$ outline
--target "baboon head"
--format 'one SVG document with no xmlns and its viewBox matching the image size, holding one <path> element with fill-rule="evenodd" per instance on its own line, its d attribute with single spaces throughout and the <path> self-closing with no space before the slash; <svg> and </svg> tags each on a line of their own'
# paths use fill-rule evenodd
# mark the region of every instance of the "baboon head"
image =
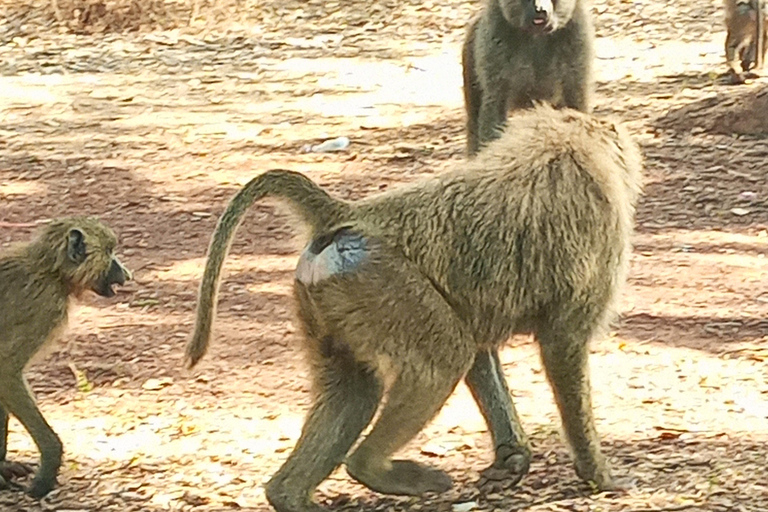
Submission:
<svg viewBox="0 0 768 512">
<path fill-rule="evenodd" d="M 548 34 L 562 27 L 570 21 L 577 0 L 496 0 L 498 1 L 504 17 L 512 26 L 520 28 L 533 34 Z"/>
<path fill-rule="evenodd" d="M 55 220 L 45 227 L 37 242 L 32 245 L 31 250 L 38 252 L 39 257 L 48 261 L 49 267 L 58 273 L 71 294 L 80 295 L 86 290 L 90 290 L 105 298 L 115 296 L 114 284 L 122 285 L 132 277 L 130 271 L 124 267 L 114 253 L 117 239 L 113 231 L 95 217 L 69 217 Z"/>
</svg>

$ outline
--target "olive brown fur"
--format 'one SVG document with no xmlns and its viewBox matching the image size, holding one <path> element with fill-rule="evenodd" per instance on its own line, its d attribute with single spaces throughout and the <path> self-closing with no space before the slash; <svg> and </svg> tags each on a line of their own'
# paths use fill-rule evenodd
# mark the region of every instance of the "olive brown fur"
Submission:
<svg viewBox="0 0 768 512">
<path fill-rule="evenodd" d="M 638 148 L 620 125 L 572 110 L 540 106 L 513 114 L 506 132 L 471 160 L 456 165 L 452 171 L 355 202 L 338 201 L 302 174 L 278 169 L 256 176 L 236 194 L 221 217 L 213 235 L 199 294 L 195 331 L 187 346 L 187 362 L 193 367 L 205 353 L 210 340 L 221 270 L 232 236 L 246 210 L 257 200 L 271 196 L 290 204 L 310 230 L 311 240 L 297 264 L 294 292 L 305 353 L 310 364 L 314 401 L 294 450 L 266 487 L 267 499 L 278 512 L 322 511 L 311 499 L 316 486 L 343 462 L 353 478 L 377 492 L 408 495 L 447 491 L 452 482 L 445 472 L 411 461 L 390 459 L 434 417 L 461 379 L 465 377 L 487 421 L 495 407 L 510 405 L 505 418 L 517 420 L 510 399 L 484 395 L 495 375 L 471 371 L 476 356 L 498 348 L 514 333 L 533 333 L 539 345 L 545 370 L 555 395 L 579 477 L 607 491 L 615 486 L 593 422 L 588 364 L 588 341 L 600 333 L 614 315 L 616 298 L 627 271 L 635 207 L 640 189 L 641 159 Z M 520 428 L 510 448 L 529 457 L 530 450 Z M 369 434 L 349 453 L 381 404 L 381 411 Z"/>
<path fill-rule="evenodd" d="M 464 98 L 467 117 L 467 155 L 472 156 L 484 145 L 501 134 L 509 109 L 531 108 L 535 102 L 546 102 L 558 107 L 567 107 L 591 113 L 593 88 L 594 31 L 587 0 L 485 0 L 483 8 L 468 24 L 462 53 Z"/>
<path fill-rule="evenodd" d="M 71 297 L 77 297 L 89 290 L 106 297 L 116 295 L 112 287 L 131 278 L 130 273 L 113 254 L 117 241 L 113 232 L 95 217 L 68 217 L 52 221 L 41 229 L 39 233 L 31 242 L 17 245 L 0 255 L 0 476 L 0 486 L 14 486 L 9 477 L 24 472 L 21 465 L 6 461 L 8 425 L 9 414 L 15 416 L 30 434 L 41 453 L 40 467 L 28 490 L 29 495 L 39 498 L 50 492 L 55 485 L 63 450 L 61 441 L 43 417 L 23 376 L 23 372 L 29 361 L 45 345 L 55 340 L 65 330 Z"/>
</svg>

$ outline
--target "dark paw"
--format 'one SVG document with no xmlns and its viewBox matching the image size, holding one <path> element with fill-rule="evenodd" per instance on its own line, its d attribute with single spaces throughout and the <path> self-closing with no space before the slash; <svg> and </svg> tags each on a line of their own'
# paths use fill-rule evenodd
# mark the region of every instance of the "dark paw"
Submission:
<svg viewBox="0 0 768 512">
<path fill-rule="evenodd" d="M 283 482 L 273 481 L 268 482 L 265 491 L 267 500 L 277 512 L 327 512 L 327 510 L 311 500 L 308 494 L 300 492 L 298 489 L 286 487 Z"/>
<path fill-rule="evenodd" d="M 624 489 L 614 480 L 609 469 L 605 463 L 599 464 L 591 464 L 588 469 L 576 464 L 576 472 L 579 477 L 590 484 L 597 491 L 619 491 Z"/>
<path fill-rule="evenodd" d="M 747 78 L 744 73 L 733 72 L 729 74 L 730 78 L 730 84 L 733 85 L 740 85 L 746 83 Z"/>
<path fill-rule="evenodd" d="M 32 482 L 31 486 L 27 490 L 27 494 L 32 497 L 36 499 L 41 499 L 46 495 L 55 487 L 56 481 L 55 479 L 43 479 L 35 478 Z"/>
<path fill-rule="evenodd" d="M 495 482 L 503 482 L 505 487 L 510 487 L 518 484 L 529 471 L 530 467 L 531 455 L 530 450 L 524 447 L 507 445 L 502 445 L 496 448 L 496 457 L 494 463 L 489 467 L 481 472 L 482 483 Z"/>
</svg>

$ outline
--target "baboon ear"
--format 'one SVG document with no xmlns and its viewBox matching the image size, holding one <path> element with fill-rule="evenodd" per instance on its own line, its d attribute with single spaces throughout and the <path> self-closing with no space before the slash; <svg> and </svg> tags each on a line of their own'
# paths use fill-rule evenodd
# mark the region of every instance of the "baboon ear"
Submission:
<svg viewBox="0 0 768 512">
<path fill-rule="evenodd" d="M 85 259 L 87 254 L 83 231 L 75 228 L 69 231 L 68 238 L 67 255 L 70 260 L 75 263 L 78 264 L 82 263 Z"/>
</svg>

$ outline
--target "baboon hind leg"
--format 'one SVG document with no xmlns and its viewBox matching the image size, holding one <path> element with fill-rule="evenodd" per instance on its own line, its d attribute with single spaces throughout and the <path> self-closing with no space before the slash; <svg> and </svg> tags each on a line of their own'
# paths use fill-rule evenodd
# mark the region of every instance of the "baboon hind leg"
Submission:
<svg viewBox="0 0 768 512">
<path fill-rule="evenodd" d="M 325 510 L 311 500 L 316 487 L 337 467 L 342 463 L 347 453 L 376 412 L 382 393 L 382 385 L 371 370 L 355 360 L 344 344 L 335 340 L 309 340 L 328 350 L 318 356 L 314 371 L 314 384 L 317 397 L 305 421 L 301 435 L 291 455 L 266 486 L 266 496 L 271 505 L 279 512 L 319 512 Z"/>
<path fill-rule="evenodd" d="M 13 414 L 21 423 L 29 433 L 40 452 L 40 467 L 27 492 L 33 497 L 40 498 L 52 490 L 56 483 L 56 477 L 61 464 L 63 449 L 61 441 L 43 417 L 24 379 L 21 374 L 10 374 L 4 376 L 3 383 L 0 387 L 0 402 L 5 410 L 5 414 Z M 3 424 L 7 430 L 7 416 Z M 17 465 L 9 465 L 8 468 L 13 468 Z"/>
<path fill-rule="evenodd" d="M 444 472 L 409 460 L 392 460 L 391 456 L 415 436 L 435 416 L 470 367 L 477 345 L 453 310 L 431 283 L 408 260 L 391 255 L 396 272 L 380 272 L 387 279 L 376 288 L 383 291 L 385 303 L 390 305 L 389 315 L 398 321 L 387 321 L 391 327 L 383 325 L 377 330 L 385 333 L 389 341 L 384 341 L 383 353 L 398 353 L 397 361 L 393 361 L 396 374 L 379 417 L 368 435 L 346 462 L 348 474 L 371 489 L 381 493 L 418 496 L 428 492 L 444 492 L 452 486 L 451 478 Z M 387 297 L 386 290 L 391 290 L 392 297 Z"/>
<path fill-rule="evenodd" d="M 576 473 L 583 480 L 594 483 L 599 490 L 615 490 L 616 486 L 612 478 L 607 462 L 600 449 L 600 441 L 597 434 L 592 413 L 591 390 L 588 369 L 588 341 L 590 337 L 589 330 L 582 334 L 575 334 L 564 326 L 561 330 L 551 329 L 536 334 L 540 345 L 542 358 L 546 373 L 554 393 L 555 399 L 561 415 L 564 431 L 573 452 Z"/>
<path fill-rule="evenodd" d="M 438 411 L 451 393 L 461 377 L 461 373 L 440 377 L 441 383 L 426 382 L 416 372 L 408 371 L 399 376 L 389 391 L 386 403 L 379 418 L 370 433 L 347 461 L 347 472 L 356 480 L 375 491 L 387 494 L 419 496 L 427 492 L 444 492 L 451 488 L 452 480 L 445 472 L 408 460 L 391 460 L 390 456 L 414 437 Z"/>
<path fill-rule="evenodd" d="M 521 425 L 504 375 L 497 349 L 490 349 L 478 352 L 465 380 L 487 424 L 493 440 L 495 452 L 495 459 L 493 464 L 482 473 L 491 480 L 508 479 L 515 485 L 527 474 L 530 468 L 531 454 L 530 445 Z"/>
</svg>

